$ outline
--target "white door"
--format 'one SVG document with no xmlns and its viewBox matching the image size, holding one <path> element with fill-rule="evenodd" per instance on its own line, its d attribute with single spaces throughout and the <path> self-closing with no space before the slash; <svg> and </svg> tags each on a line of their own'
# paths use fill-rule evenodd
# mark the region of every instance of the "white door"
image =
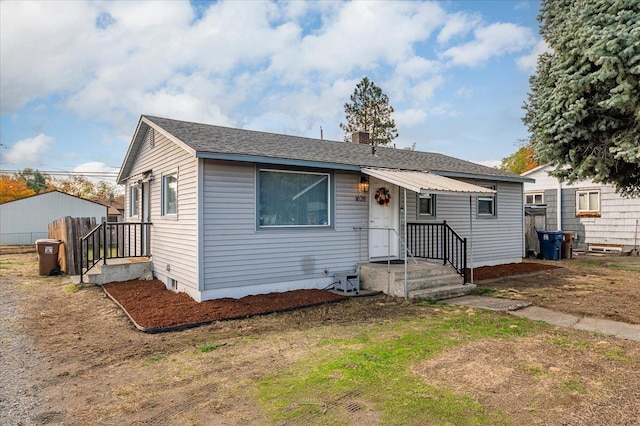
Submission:
<svg viewBox="0 0 640 426">
<path fill-rule="evenodd" d="M 369 219 L 370 219 L 369 228 L 369 255 L 371 259 L 379 259 L 388 257 L 395 258 L 399 257 L 399 241 L 396 233 L 399 230 L 399 208 L 400 204 L 398 187 L 370 176 Z M 389 231 L 390 228 L 396 231 Z"/>
</svg>

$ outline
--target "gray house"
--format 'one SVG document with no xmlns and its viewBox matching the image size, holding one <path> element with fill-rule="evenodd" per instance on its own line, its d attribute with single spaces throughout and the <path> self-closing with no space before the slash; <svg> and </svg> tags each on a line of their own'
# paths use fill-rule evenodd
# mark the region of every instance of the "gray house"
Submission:
<svg viewBox="0 0 640 426">
<path fill-rule="evenodd" d="M 625 198 L 616 193 L 612 185 L 599 184 L 589 181 L 576 182 L 572 184 L 561 182 L 547 173 L 553 168 L 548 165 L 543 165 L 522 174 L 523 177 L 535 179 L 535 182 L 526 182 L 524 186 L 525 196 L 525 205 L 529 208 L 535 208 L 544 212 L 546 230 L 552 231 L 560 230 L 574 234 L 574 247 L 596 251 L 628 251 L 640 245 L 640 198 Z"/>
<path fill-rule="evenodd" d="M 118 183 L 126 185 L 126 222 L 151 222 L 148 242 L 153 262 L 153 274 L 172 289 L 186 292 L 198 301 L 222 297 L 241 297 L 245 295 L 304 288 L 324 288 L 331 285 L 337 271 L 353 271 L 363 262 L 402 258 L 407 253 L 420 257 L 431 257 L 427 251 L 436 248 L 449 251 L 445 258 L 456 258 L 458 272 L 474 266 L 521 262 L 523 252 L 523 177 L 440 154 L 371 146 L 365 133 L 354 134 L 354 143 L 321 140 L 214 126 L 142 115 L 118 176 Z M 464 252 L 452 246 L 452 239 L 465 241 Z M 448 234 L 433 232 L 443 226 L 450 230 Z"/>
</svg>

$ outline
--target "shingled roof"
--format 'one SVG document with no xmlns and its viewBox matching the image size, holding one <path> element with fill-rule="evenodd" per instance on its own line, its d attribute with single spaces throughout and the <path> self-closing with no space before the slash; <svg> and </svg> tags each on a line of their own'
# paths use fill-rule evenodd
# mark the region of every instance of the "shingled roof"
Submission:
<svg viewBox="0 0 640 426">
<path fill-rule="evenodd" d="M 143 127 L 151 126 L 172 136 L 194 152 L 196 157 L 283 164 L 312 165 L 341 169 L 350 169 L 357 170 L 362 167 L 373 167 L 394 169 L 427 171 L 444 176 L 456 177 L 484 178 L 507 181 L 522 182 L 527 179 L 511 173 L 437 153 L 424 152 L 382 147 L 376 147 L 374 155 L 370 145 L 301 137 L 239 129 L 183 121 L 144 115 L 141 119 L 138 129 L 123 165 L 119 179 L 126 178 L 130 163 L 137 152 L 136 144 L 140 143 L 146 131 Z"/>
</svg>

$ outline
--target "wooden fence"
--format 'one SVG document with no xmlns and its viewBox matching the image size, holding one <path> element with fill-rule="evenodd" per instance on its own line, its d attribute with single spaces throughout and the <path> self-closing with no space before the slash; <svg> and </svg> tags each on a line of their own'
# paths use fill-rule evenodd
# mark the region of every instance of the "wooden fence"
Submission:
<svg viewBox="0 0 640 426">
<path fill-rule="evenodd" d="M 65 244 L 61 244 L 58 257 L 60 265 L 60 269 L 69 275 L 79 275 L 80 271 L 78 269 L 80 252 L 79 247 L 79 240 L 97 226 L 96 218 L 73 218 L 68 216 L 56 220 L 48 225 L 48 238 L 62 240 Z"/>
</svg>

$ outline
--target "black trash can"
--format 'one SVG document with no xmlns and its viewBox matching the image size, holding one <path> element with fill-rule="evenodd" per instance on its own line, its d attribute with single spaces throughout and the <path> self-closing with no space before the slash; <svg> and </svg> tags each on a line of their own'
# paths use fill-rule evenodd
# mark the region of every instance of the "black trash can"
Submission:
<svg viewBox="0 0 640 426">
<path fill-rule="evenodd" d="M 39 266 L 39 275 L 46 275 L 44 276 L 52 275 L 53 270 L 59 270 L 58 254 L 60 245 L 64 242 L 60 240 L 54 239 L 39 239 L 35 241 L 38 256 Z"/>
<path fill-rule="evenodd" d="M 563 231 L 537 231 L 540 244 L 540 251 L 544 259 L 558 261 L 561 257 L 561 247 L 564 234 Z"/>
</svg>

